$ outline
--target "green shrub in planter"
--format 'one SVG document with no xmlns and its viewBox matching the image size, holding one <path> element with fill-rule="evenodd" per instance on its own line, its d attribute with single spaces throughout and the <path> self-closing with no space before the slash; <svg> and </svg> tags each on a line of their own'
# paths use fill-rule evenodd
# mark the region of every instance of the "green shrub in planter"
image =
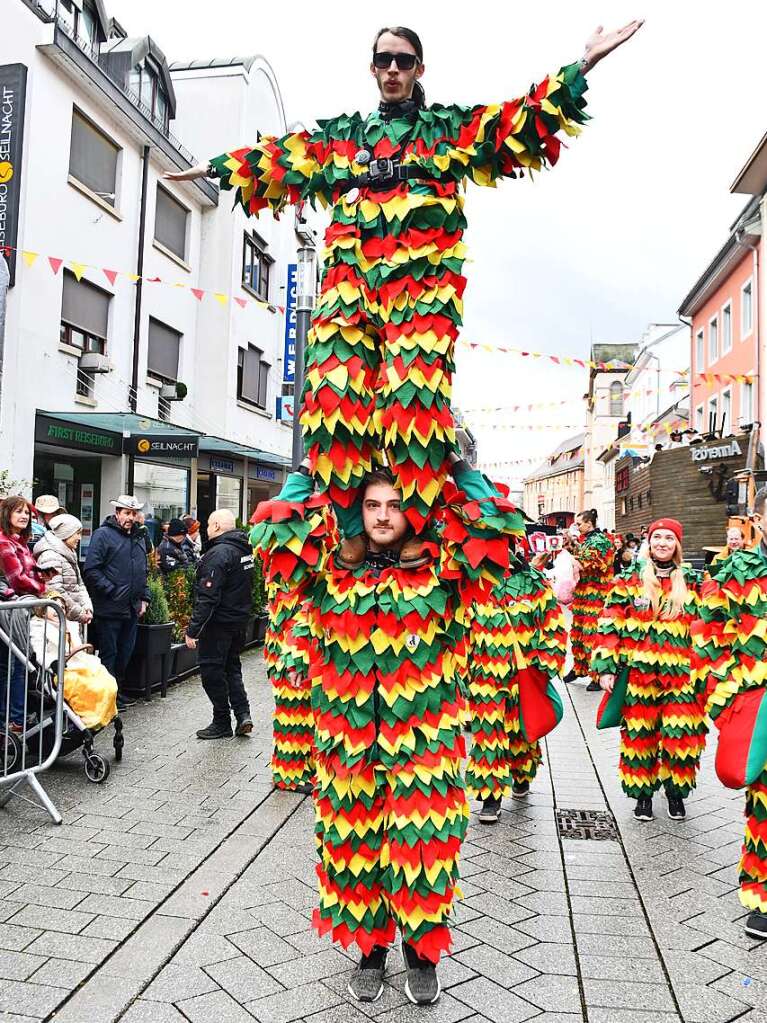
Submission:
<svg viewBox="0 0 767 1023">
<path fill-rule="evenodd" d="M 163 584 L 159 575 L 151 573 L 148 578 L 149 602 L 148 607 L 140 623 L 146 625 L 156 625 L 165 624 L 171 621 L 168 604 Z"/>
<path fill-rule="evenodd" d="M 170 619 L 174 624 L 173 636 L 175 642 L 183 642 L 193 611 L 194 585 L 196 569 L 193 565 L 186 568 L 180 568 L 168 574 L 164 580 L 164 586 L 167 598 Z"/>
</svg>

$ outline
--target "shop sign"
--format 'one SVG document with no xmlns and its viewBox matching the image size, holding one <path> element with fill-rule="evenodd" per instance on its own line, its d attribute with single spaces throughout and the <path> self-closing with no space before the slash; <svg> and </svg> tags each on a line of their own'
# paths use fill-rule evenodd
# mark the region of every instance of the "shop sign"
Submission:
<svg viewBox="0 0 767 1023">
<path fill-rule="evenodd" d="M 144 456 L 197 457 L 198 453 L 199 437 L 180 437 L 176 434 L 143 436 L 140 433 L 123 437 L 123 453 Z"/>
<path fill-rule="evenodd" d="M 287 264 L 287 281 L 285 311 L 285 328 L 283 366 L 283 381 L 287 383 L 294 382 L 295 377 L 297 323 L 297 264 Z"/>
<path fill-rule="evenodd" d="M 277 478 L 277 470 L 257 466 L 255 470 L 255 478 L 259 480 L 271 482 L 276 482 Z"/>
<path fill-rule="evenodd" d="M 234 461 L 226 459 L 211 457 L 210 460 L 210 467 L 211 471 L 216 471 L 224 473 L 233 474 L 235 469 Z"/>
<path fill-rule="evenodd" d="M 27 67 L 19 63 L 0 66 L 0 251 L 4 252 L 10 275 L 10 286 L 14 286 L 21 189 L 21 179 Z"/>
<path fill-rule="evenodd" d="M 294 418 L 294 396 L 278 396 L 276 399 L 276 418 L 278 422 L 288 423 L 292 423 Z"/>
<path fill-rule="evenodd" d="M 737 440 L 733 439 L 730 443 L 707 448 L 703 448 L 696 445 L 691 447 L 692 462 L 696 462 L 707 461 L 739 456 L 743 454 Z"/>
<path fill-rule="evenodd" d="M 122 439 L 119 434 L 89 427 L 68 423 L 37 414 L 35 426 L 35 440 L 39 443 L 45 443 L 79 450 L 112 455 L 120 455 Z"/>
</svg>

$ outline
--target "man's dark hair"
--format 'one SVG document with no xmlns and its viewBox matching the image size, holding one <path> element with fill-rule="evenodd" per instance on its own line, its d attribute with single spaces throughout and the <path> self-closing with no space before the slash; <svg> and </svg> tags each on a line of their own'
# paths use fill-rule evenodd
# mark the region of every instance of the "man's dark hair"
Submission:
<svg viewBox="0 0 767 1023">
<path fill-rule="evenodd" d="M 24 530 L 19 534 L 23 540 L 27 541 L 31 535 L 32 531 L 32 518 L 33 516 L 31 504 L 27 499 L 19 495 L 12 495 L 5 498 L 0 505 L 0 531 L 7 536 L 13 535 L 13 529 L 11 523 L 11 514 L 21 508 L 26 508 L 29 512 L 29 520 Z"/>
<path fill-rule="evenodd" d="M 394 486 L 395 484 L 394 476 L 388 467 L 379 467 L 366 474 L 363 481 L 363 496 L 368 487 L 373 485 L 380 484 Z"/>
<path fill-rule="evenodd" d="M 596 528 L 597 523 L 597 509 L 588 509 L 580 512 L 577 518 L 588 522 Z"/>
<path fill-rule="evenodd" d="M 415 51 L 419 63 L 423 63 L 423 47 L 419 36 L 413 29 L 403 26 L 382 27 L 377 33 L 373 42 L 372 53 L 375 55 L 380 37 L 385 33 L 389 33 L 410 43 Z M 418 107 L 425 107 L 426 103 L 425 91 L 419 81 L 415 81 L 413 87 L 412 98 Z"/>
<path fill-rule="evenodd" d="M 764 514 L 765 509 L 765 505 L 767 502 L 767 486 L 763 486 L 756 493 L 754 501 L 754 512 L 758 514 Z"/>
</svg>

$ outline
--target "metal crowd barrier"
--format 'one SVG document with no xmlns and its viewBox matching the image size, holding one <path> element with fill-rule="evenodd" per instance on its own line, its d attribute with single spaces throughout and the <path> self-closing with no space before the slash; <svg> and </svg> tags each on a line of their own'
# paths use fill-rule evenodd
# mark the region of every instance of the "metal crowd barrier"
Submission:
<svg viewBox="0 0 767 1023">
<path fill-rule="evenodd" d="M 60 605 L 53 601 L 23 598 L 17 601 L 0 603 L 0 808 L 14 796 L 34 805 L 41 805 L 58 825 L 62 822 L 62 817 L 37 777 L 50 767 L 60 753 L 63 735 L 64 697 L 63 673 L 66 660 L 66 617 Z M 20 791 L 25 783 L 31 789 L 36 801 Z M 59 672 L 63 683 L 57 684 Z"/>
</svg>

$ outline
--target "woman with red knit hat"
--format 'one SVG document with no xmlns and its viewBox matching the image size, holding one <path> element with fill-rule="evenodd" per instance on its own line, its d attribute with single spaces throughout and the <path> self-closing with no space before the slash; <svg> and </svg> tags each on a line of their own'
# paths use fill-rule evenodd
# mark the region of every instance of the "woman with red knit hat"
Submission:
<svg viewBox="0 0 767 1023">
<path fill-rule="evenodd" d="M 595 638 L 592 666 L 605 693 L 597 719 L 603 723 L 611 713 L 621 727 L 619 774 L 622 788 L 629 797 L 637 800 L 634 817 L 641 822 L 653 819 L 652 795 L 663 786 L 668 802 L 668 816 L 673 820 L 685 820 L 684 800 L 695 785 L 706 732 L 704 717 L 690 677 L 691 644 L 690 625 L 696 619 L 701 580 L 682 560 L 683 527 L 676 519 L 660 518 L 648 528 L 649 557 L 615 580 L 605 605 Z"/>
</svg>

